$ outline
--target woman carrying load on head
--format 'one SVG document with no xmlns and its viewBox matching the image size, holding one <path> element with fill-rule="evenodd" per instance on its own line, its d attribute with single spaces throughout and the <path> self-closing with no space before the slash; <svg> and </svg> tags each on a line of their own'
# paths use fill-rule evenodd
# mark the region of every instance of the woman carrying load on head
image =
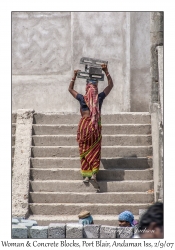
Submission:
<svg viewBox="0 0 175 250">
<path fill-rule="evenodd" d="M 83 182 L 89 182 L 89 179 L 96 181 L 96 175 L 99 170 L 101 154 L 101 142 L 102 138 L 101 131 L 101 109 L 104 98 L 108 95 L 111 90 L 113 86 L 113 82 L 111 77 L 108 71 L 107 65 L 103 64 L 101 66 L 106 75 L 108 81 L 108 85 L 102 92 L 98 94 L 98 81 L 96 80 L 88 79 L 86 83 L 86 92 L 84 96 L 78 93 L 74 89 L 74 82 L 75 82 L 78 70 L 74 70 L 74 75 L 70 83 L 68 91 L 74 96 L 72 97 L 76 98 L 80 103 L 80 107 L 81 117 L 78 127 L 77 135 L 77 139 L 79 146 L 80 157 L 81 163 L 81 173 L 84 178 Z"/>
</svg>

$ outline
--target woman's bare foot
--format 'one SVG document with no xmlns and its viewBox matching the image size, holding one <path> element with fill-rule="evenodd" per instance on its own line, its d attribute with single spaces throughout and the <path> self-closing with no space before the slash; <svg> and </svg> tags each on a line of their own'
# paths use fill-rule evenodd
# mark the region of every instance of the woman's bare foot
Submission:
<svg viewBox="0 0 175 250">
<path fill-rule="evenodd" d="M 85 183 L 88 183 L 89 181 L 89 177 L 84 177 L 86 178 L 82 181 Z"/>
<path fill-rule="evenodd" d="M 96 174 L 93 174 L 91 178 L 91 180 L 97 181 L 96 180 Z"/>
</svg>

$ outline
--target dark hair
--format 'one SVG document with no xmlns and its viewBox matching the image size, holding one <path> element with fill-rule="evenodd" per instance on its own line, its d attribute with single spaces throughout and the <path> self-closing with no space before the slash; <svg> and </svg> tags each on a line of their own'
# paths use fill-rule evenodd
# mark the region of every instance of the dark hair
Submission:
<svg viewBox="0 0 175 250">
<path fill-rule="evenodd" d="M 158 227 L 163 227 L 163 203 L 159 202 L 154 203 L 156 204 L 151 205 L 148 209 L 142 216 L 139 223 L 138 229 L 142 231 L 142 230 L 147 229 L 152 222 L 155 222 Z"/>
</svg>

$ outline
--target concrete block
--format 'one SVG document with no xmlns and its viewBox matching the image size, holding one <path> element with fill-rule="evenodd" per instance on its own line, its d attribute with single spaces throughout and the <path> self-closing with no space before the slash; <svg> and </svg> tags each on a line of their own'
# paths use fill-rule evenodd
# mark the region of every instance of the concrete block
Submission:
<svg viewBox="0 0 175 250">
<path fill-rule="evenodd" d="M 50 223 L 48 229 L 48 238 L 66 238 L 66 225 L 63 223 Z"/>
<path fill-rule="evenodd" d="M 21 225 L 17 224 L 19 225 L 12 225 L 12 238 L 16 238 L 20 239 L 25 238 L 25 239 L 28 238 L 28 231 L 27 227 L 23 226 L 25 225 Z"/>
<path fill-rule="evenodd" d="M 22 219 L 23 220 L 26 218 L 22 217 L 13 217 L 13 219 L 17 219 L 20 223 Z"/>
<path fill-rule="evenodd" d="M 139 224 L 138 224 L 136 225 L 135 225 L 133 229 L 134 235 L 138 235 L 138 230 Z"/>
<path fill-rule="evenodd" d="M 33 220 L 29 220 L 23 219 L 22 218 L 21 223 L 28 223 L 33 225 L 31 226 L 37 226 L 37 224 L 38 226 L 37 221 Z"/>
<path fill-rule="evenodd" d="M 90 225 L 84 225 L 83 236 L 83 238 L 99 238 L 100 234 L 100 225 L 97 225 L 94 224 Z"/>
<path fill-rule="evenodd" d="M 80 239 L 83 238 L 83 225 L 78 223 L 67 223 L 66 226 L 66 238 L 76 239 Z"/>
<path fill-rule="evenodd" d="M 19 225 L 27 227 L 29 230 L 33 225 L 33 223 L 29 222 L 22 222 L 24 223 L 19 223 Z"/>
<path fill-rule="evenodd" d="M 26 222 L 22 222 L 18 224 L 18 225 L 27 227 L 28 231 L 28 239 L 30 237 L 29 234 L 29 232 L 30 228 L 34 226 L 33 224 L 34 223 L 26 220 Z"/>
<path fill-rule="evenodd" d="M 117 238 L 117 227 L 113 226 L 108 226 L 102 225 L 100 228 L 100 238 Z"/>
<path fill-rule="evenodd" d="M 30 228 L 29 233 L 30 238 L 41 238 L 43 239 L 48 238 L 48 226 L 34 226 Z"/>
<path fill-rule="evenodd" d="M 12 224 L 18 224 L 19 222 L 19 220 L 17 219 L 12 218 Z"/>
<path fill-rule="evenodd" d="M 132 227 L 118 227 L 117 230 L 117 238 L 124 238 L 122 239 L 132 238 L 134 234 L 134 228 Z"/>
</svg>

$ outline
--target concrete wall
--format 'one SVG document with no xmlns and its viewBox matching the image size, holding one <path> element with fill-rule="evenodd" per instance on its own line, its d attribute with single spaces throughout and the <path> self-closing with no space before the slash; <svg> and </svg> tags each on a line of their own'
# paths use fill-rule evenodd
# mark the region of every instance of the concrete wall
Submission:
<svg viewBox="0 0 175 250">
<path fill-rule="evenodd" d="M 130 65 L 131 69 L 130 69 L 131 101 L 131 111 L 136 112 L 140 111 L 141 112 L 149 110 L 149 106 L 151 99 L 151 90 L 150 67 L 150 12 L 131 12 L 130 17 L 130 38 L 131 36 L 130 43 Z"/>
<path fill-rule="evenodd" d="M 164 175 L 164 154 L 163 150 L 164 146 L 163 117 L 163 58 L 163 48 L 164 26 L 164 12 L 150 12 L 150 49 L 151 59 L 150 63 L 151 85 L 151 102 L 150 109 L 151 115 L 152 133 L 153 155 L 154 179 L 154 191 L 155 201 L 163 201 Z"/>
<path fill-rule="evenodd" d="M 114 82 L 114 87 L 108 98 L 104 101 L 103 110 L 103 114 L 109 113 L 113 114 L 118 112 L 139 111 L 149 111 L 150 87 L 149 64 L 149 12 L 48 12 L 12 12 L 12 105 L 13 111 L 23 108 L 32 108 L 37 112 L 42 111 L 47 112 L 51 111 L 79 113 L 79 104 L 67 91 L 70 80 L 74 69 L 79 69 L 84 70 L 84 66 L 79 64 L 80 58 L 84 56 L 97 58 L 109 61 L 109 70 Z M 75 86 L 76 90 L 83 94 L 85 87 L 85 80 L 77 79 Z M 106 77 L 104 82 L 100 82 L 99 87 L 99 91 L 103 90 L 107 84 Z"/>
</svg>

